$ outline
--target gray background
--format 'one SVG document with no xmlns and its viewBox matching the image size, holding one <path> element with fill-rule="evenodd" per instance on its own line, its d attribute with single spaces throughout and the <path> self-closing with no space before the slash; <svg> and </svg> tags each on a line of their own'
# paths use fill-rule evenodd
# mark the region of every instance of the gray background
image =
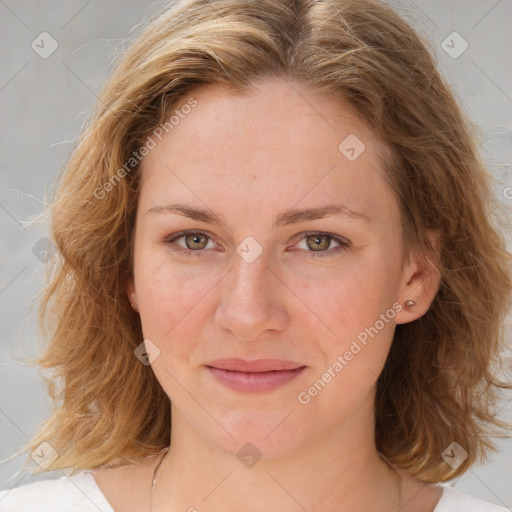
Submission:
<svg viewBox="0 0 512 512">
<path fill-rule="evenodd" d="M 37 353 L 38 341 L 32 301 L 43 282 L 43 255 L 38 249 L 45 234 L 43 229 L 24 225 L 23 221 L 38 213 L 94 102 L 99 89 L 111 70 L 112 59 L 137 32 L 140 25 L 164 5 L 162 1 L 150 3 L 133 0 L 18 1 L 0 0 L 0 98 L 1 138 L 0 225 L 2 234 L 0 284 L 0 319 L 2 330 L 0 349 L 0 459 L 8 457 L 28 439 L 51 410 L 36 368 L 17 365 L 12 356 L 32 357 Z M 453 86 L 464 108 L 482 129 L 486 159 L 492 172 L 502 183 L 494 189 L 501 200 L 511 205 L 511 195 L 504 192 L 511 185 L 512 85 L 511 0 L 414 0 L 395 0 L 391 3 L 426 35 L 436 49 L 440 70 Z M 457 489 L 507 507 L 512 507 L 512 439 L 499 440 L 500 451 L 486 465 L 474 467 L 462 477 L 451 482 Z M 34 477 L 24 473 L 14 475 L 24 461 L 22 456 L 0 466 L 0 489 L 22 485 L 37 480 L 62 476 L 64 472 L 47 473 Z M 59 45 L 48 58 L 42 58 L 30 45 L 43 32 L 48 32 Z M 442 42 L 456 30 L 470 46 L 456 59 L 443 49 Z M 501 405 L 499 417 L 512 421 L 512 394 L 506 394 Z M 454 40 L 452 52 L 461 50 L 463 41 Z M 50 41 L 46 39 L 45 50 L 50 49 Z"/>
</svg>

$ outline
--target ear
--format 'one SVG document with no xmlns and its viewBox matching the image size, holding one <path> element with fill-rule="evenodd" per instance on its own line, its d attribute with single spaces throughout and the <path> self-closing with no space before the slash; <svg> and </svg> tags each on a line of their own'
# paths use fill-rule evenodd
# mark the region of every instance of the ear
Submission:
<svg viewBox="0 0 512 512">
<path fill-rule="evenodd" d="M 434 254 L 427 255 L 418 249 L 412 250 L 409 260 L 404 266 L 400 279 L 398 294 L 398 301 L 403 308 L 395 314 L 395 323 L 400 324 L 411 322 L 424 315 L 428 310 L 440 286 L 441 274 L 439 269 L 440 253 L 440 241 L 438 232 L 429 231 L 427 235 Z M 414 301 L 414 305 L 406 306 L 406 302 L 410 300 Z"/>
<path fill-rule="evenodd" d="M 139 309 L 136 291 L 135 292 L 135 287 L 134 282 L 132 277 L 130 276 L 128 279 L 126 289 L 126 293 L 129 301 L 133 309 L 138 313 L 139 313 Z"/>
</svg>

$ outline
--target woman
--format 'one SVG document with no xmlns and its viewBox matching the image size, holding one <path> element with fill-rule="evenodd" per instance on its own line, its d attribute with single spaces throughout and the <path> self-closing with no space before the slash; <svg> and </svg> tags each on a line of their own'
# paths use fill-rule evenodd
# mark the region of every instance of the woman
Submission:
<svg viewBox="0 0 512 512">
<path fill-rule="evenodd" d="M 44 470 L 73 469 L 71 475 L 26 485 L 0 493 L 0 510 L 98 510 L 123 512 L 271 510 L 415 512 L 502 511 L 506 509 L 461 493 L 443 483 L 463 473 L 495 447 L 489 439 L 507 425 L 492 415 L 498 391 L 512 385 L 498 380 L 496 364 L 504 344 L 503 323 L 511 302 L 510 255 L 490 216 L 497 206 L 468 124 L 419 37 L 396 13 L 378 1 L 191 0 L 175 4 L 153 20 L 136 40 L 105 87 L 95 113 L 63 175 L 52 208 L 52 236 L 60 255 L 42 302 L 41 321 L 51 342 L 37 364 L 54 372 L 48 380 L 50 396 L 59 405 L 25 449 Z"/>
</svg>

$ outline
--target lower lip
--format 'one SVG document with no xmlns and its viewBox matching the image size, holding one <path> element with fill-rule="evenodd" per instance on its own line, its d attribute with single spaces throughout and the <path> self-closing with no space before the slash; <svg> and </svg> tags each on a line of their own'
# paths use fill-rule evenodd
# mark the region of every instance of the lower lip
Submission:
<svg viewBox="0 0 512 512">
<path fill-rule="evenodd" d="M 207 367 L 210 372 L 222 383 L 228 387 L 237 391 L 248 392 L 262 392 L 272 390 L 282 386 L 296 378 L 306 367 L 302 367 L 291 370 L 287 370 L 263 372 L 243 372 L 220 369 L 212 367 Z"/>
</svg>

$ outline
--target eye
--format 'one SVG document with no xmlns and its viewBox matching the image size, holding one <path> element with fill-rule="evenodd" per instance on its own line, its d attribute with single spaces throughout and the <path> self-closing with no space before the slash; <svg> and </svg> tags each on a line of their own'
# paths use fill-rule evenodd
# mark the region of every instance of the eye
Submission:
<svg viewBox="0 0 512 512">
<path fill-rule="evenodd" d="M 322 257 L 327 257 L 335 253 L 348 249 L 351 245 L 350 242 L 344 240 L 332 234 L 320 232 L 307 232 L 302 234 L 302 238 L 299 242 L 305 241 L 305 251 L 312 253 L 311 257 L 315 258 Z M 337 246 L 332 249 L 330 249 L 332 241 L 336 242 Z M 297 244 L 298 247 L 301 244 Z"/>
<path fill-rule="evenodd" d="M 345 250 L 351 246 L 350 242 L 344 240 L 332 234 L 321 232 L 307 232 L 302 234 L 301 242 L 305 241 L 306 247 L 299 248 L 311 253 L 310 257 L 316 258 L 321 257 L 326 257 L 339 252 Z M 169 246 L 171 249 L 187 256 L 200 256 L 204 249 L 211 249 L 215 247 L 208 247 L 209 242 L 214 243 L 206 232 L 191 230 L 177 233 L 167 238 L 163 241 L 165 245 Z M 333 241 L 338 245 L 334 248 L 330 248 Z M 183 238 L 183 245 L 176 242 Z"/>
<path fill-rule="evenodd" d="M 208 242 L 212 240 L 207 233 L 200 231 L 183 231 L 163 240 L 165 244 L 171 246 L 172 249 L 183 254 L 192 256 L 199 256 L 202 249 L 208 248 Z M 178 239 L 183 239 L 185 246 L 176 243 Z"/>
</svg>

